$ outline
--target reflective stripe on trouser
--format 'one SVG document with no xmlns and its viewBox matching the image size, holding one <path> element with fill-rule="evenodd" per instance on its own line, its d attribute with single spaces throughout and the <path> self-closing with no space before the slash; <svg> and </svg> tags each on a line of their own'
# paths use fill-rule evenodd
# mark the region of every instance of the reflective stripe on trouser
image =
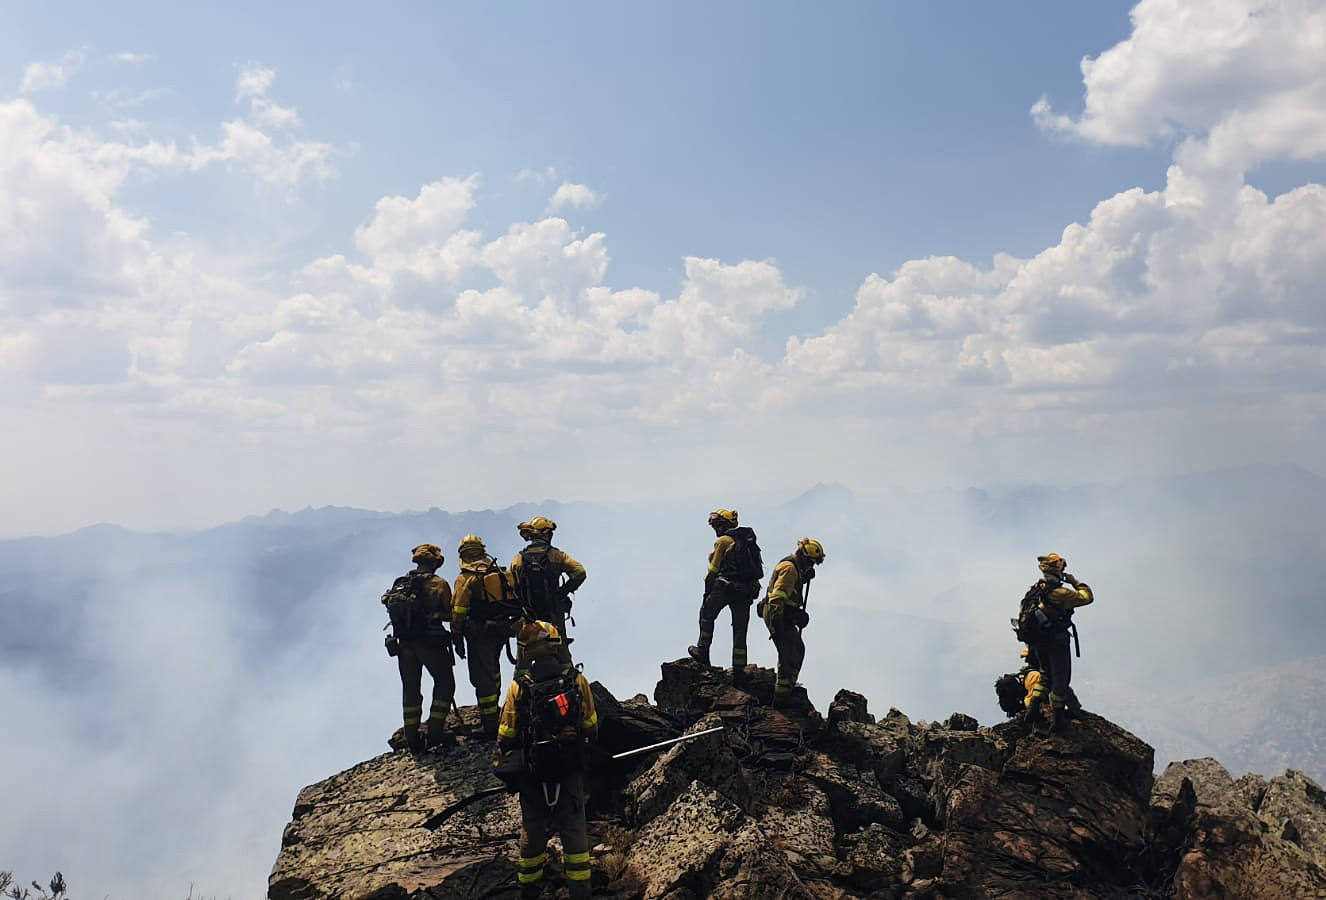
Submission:
<svg viewBox="0 0 1326 900">
<path fill-rule="evenodd" d="M 465 632 L 467 651 L 467 666 L 469 680 L 474 689 L 481 716 L 497 714 L 501 683 L 500 657 L 506 642 L 495 623 L 472 620 L 466 621 Z"/>
<path fill-rule="evenodd" d="M 527 884 L 539 881 L 543 878 L 546 853 L 541 853 L 536 856 L 530 857 L 522 857 L 517 860 L 517 879 L 519 884 Z"/>
<path fill-rule="evenodd" d="M 1036 653 L 1043 666 L 1041 683 L 1043 690 L 1048 692 L 1051 705 L 1055 707 L 1064 707 L 1071 691 L 1072 655 L 1067 633 L 1036 645 Z"/>
<path fill-rule="evenodd" d="M 433 682 L 430 711 L 435 715 L 445 716 L 451 705 L 454 694 L 454 678 L 452 670 L 452 660 L 449 648 L 436 641 L 412 640 L 399 642 L 397 661 L 402 684 L 404 723 L 407 727 L 417 727 L 421 719 L 423 699 L 421 687 L 423 669 L 427 668 Z"/>
<path fill-rule="evenodd" d="M 775 619 L 771 627 L 771 638 L 778 652 L 777 679 L 775 685 L 775 693 L 783 693 L 790 690 L 796 684 L 804 660 L 805 646 L 799 629 L 788 624 L 782 616 Z"/>
<path fill-rule="evenodd" d="M 548 839 L 554 829 L 559 835 L 562 843 L 568 890 L 573 898 L 590 897 L 589 878 L 578 873 L 589 873 L 589 849 L 585 818 L 585 794 L 583 773 L 577 772 L 563 775 L 559 800 L 555 808 L 548 808 L 541 783 L 532 780 L 522 783 L 519 796 L 522 819 L 520 851 L 521 859 L 534 859 L 545 853 Z"/>
<path fill-rule="evenodd" d="M 566 877 L 570 882 L 579 881 L 588 882 L 591 876 L 590 859 L 590 852 L 564 853 L 563 858 L 564 869 Z"/>
<path fill-rule="evenodd" d="M 699 643 L 701 647 L 711 646 L 717 618 L 723 609 L 730 609 L 732 618 L 733 644 L 733 655 L 734 665 L 746 665 L 747 636 L 750 618 L 750 611 L 753 601 L 721 586 L 715 586 L 704 598 L 700 612 L 699 628 L 700 632 Z"/>
</svg>

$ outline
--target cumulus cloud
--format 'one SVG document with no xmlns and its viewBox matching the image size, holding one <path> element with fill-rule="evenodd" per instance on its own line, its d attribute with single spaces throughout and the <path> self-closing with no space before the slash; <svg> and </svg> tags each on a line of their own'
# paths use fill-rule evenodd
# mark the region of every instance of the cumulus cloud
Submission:
<svg viewBox="0 0 1326 900">
<path fill-rule="evenodd" d="M 333 148 L 264 130 L 276 71 L 252 65 L 238 75 L 235 98 L 251 115 L 226 123 L 216 144 L 105 141 L 61 127 L 24 100 L 0 105 L 6 135 L 3 192 L 20 202 L 0 203 L 0 317 L 16 340 L 5 346 L 5 369 L 73 404 L 79 379 L 38 364 L 56 350 L 54 310 L 79 310 L 88 378 L 135 398 L 114 400 L 135 416 L 179 414 L 279 444 L 314 421 L 352 430 L 393 429 L 401 417 L 458 416 L 496 428 L 672 429 L 679 435 L 780 419 L 792 430 L 890 440 L 897 416 L 920 417 L 920 433 L 948 447 L 974 447 L 973 436 L 1023 441 L 1047 420 L 1101 437 L 1117 429 L 1175 428 L 1168 418 L 1209 416 L 1253 416 L 1271 428 L 1321 429 L 1326 314 L 1314 288 L 1326 279 L 1326 189 L 1310 183 L 1272 198 L 1244 183 L 1243 170 L 1212 159 L 1260 162 L 1293 155 L 1283 128 L 1255 140 L 1247 121 L 1299 103 L 1320 79 L 1293 49 L 1316 38 L 1290 35 L 1285 12 L 1312 12 L 1293 3 L 1239 19 L 1228 2 L 1200 9 L 1146 0 L 1134 11 L 1135 33 L 1085 66 L 1086 109 L 1075 118 L 1041 107 L 1041 124 L 1086 139 L 1119 144 L 1180 137 L 1168 176 L 1160 190 L 1131 189 L 1100 201 L 1085 222 L 1069 224 L 1053 245 L 1022 258 L 1000 253 L 981 263 L 949 257 L 920 258 L 861 279 L 851 310 L 837 321 L 815 322 L 803 298 L 775 261 L 687 256 L 680 281 L 666 286 L 613 284 L 609 235 L 577 229 L 555 213 L 489 230 L 472 224 L 483 195 L 479 176 L 447 176 L 377 201 L 338 244 L 259 286 L 161 244 L 148 220 L 128 212 L 118 195 L 135 167 L 191 171 L 220 163 L 286 188 L 331 177 Z M 1298 132 L 1312 138 L 1320 106 L 1303 101 Z M 561 181 L 562 204 L 573 208 L 590 189 Z M 519 176 L 547 187 L 559 182 L 552 171 Z M 1223 108 L 1215 99 L 1232 78 L 1241 86 Z M 531 391 L 551 400 L 537 415 Z M 1233 444 L 1208 440 L 1210 454 Z M 83 265 L 65 266 L 71 248 Z M 1170 74 L 1186 72 L 1183 92 Z"/>
<path fill-rule="evenodd" d="M 583 209 L 595 207 L 603 200 L 600 194 L 583 184 L 564 182 L 555 190 L 549 202 L 549 211 L 556 211 L 567 207 Z"/>
<path fill-rule="evenodd" d="M 27 94 L 57 88 L 63 86 L 84 61 L 84 54 L 80 51 L 69 51 L 57 62 L 34 62 L 26 65 L 20 84 L 20 92 Z"/>
<path fill-rule="evenodd" d="M 1055 112 L 1043 97 L 1031 110 L 1040 127 L 1102 144 L 1138 146 L 1159 139 L 1178 139 L 1190 142 L 1180 160 L 1243 170 L 1257 162 L 1276 158 L 1319 159 L 1326 155 L 1326 65 L 1326 8 L 1317 0 L 1214 0 L 1196 9 L 1181 0 L 1142 0 L 1131 12 L 1133 31 L 1127 39 L 1081 65 L 1086 94 L 1084 112 L 1076 116 Z"/>
</svg>

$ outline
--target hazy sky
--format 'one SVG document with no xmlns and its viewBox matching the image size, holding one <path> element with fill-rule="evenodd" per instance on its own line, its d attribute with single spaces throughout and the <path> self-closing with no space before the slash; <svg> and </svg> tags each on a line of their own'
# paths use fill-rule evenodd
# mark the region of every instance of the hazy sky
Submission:
<svg viewBox="0 0 1326 900">
<path fill-rule="evenodd" d="M 1326 233 L 1326 8 L 1320 0 L 1121 3 L 837 4 L 832 10 L 761 4 L 576 5 L 397 4 L 368 13 L 362 5 L 10 4 L 0 39 L 0 418 L 7 441 L 0 483 L 4 535 L 57 531 L 100 520 L 155 527 L 212 522 L 276 506 L 483 507 L 542 497 L 605 499 L 839 480 L 855 485 L 1097 479 L 1259 461 L 1316 464 L 1324 429 Z"/>
</svg>

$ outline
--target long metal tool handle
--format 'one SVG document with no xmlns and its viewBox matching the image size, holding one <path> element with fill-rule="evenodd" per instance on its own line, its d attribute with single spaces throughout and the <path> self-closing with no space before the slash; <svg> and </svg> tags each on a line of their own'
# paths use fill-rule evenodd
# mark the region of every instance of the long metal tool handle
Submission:
<svg viewBox="0 0 1326 900">
<path fill-rule="evenodd" d="M 681 736 L 613 755 L 611 758 L 615 760 L 625 758 L 693 739 L 706 735 L 725 730 L 723 725 L 698 732 Z"/>
</svg>

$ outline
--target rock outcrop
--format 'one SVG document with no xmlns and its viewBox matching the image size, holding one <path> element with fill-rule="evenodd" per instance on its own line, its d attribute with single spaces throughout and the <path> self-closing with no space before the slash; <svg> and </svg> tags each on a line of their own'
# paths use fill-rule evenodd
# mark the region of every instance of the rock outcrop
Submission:
<svg viewBox="0 0 1326 900">
<path fill-rule="evenodd" d="M 603 733 L 592 751 L 589 812 L 596 896 L 672 900 L 704 898 L 999 897 L 1326 897 L 1326 793 L 1302 773 L 1234 779 L 1212 759 L 1176 763 L 1154 780 L 1152 748 L 1101 717 L 1084 714 L 1065 735 L 1038 736 L 1016 720 L 985 728 L 960 713 L 941 723 L 912 722 L 896 709 L 876 720 L 860 695 L 841 690 L 823 718 L 801 693 L 785 708 L 771 708 L 773 672 L 749 666 L 740 689 L 722 672 L 686 660 L 664 664 L 652 704 L 643 694 L 621 702 L 595 683 Z M 463 735 L 457 747 L 442 755 L 386 754 L 301 791 L 270 880 L 269 899 L 516 897 L 513 875 L 519 824 L 517 804 L 490 775 L 491 744 Z M 725 729 L 653 754 L 612 762 L 613 753 L 718 725 Z M 462 710 L 462 729 L 478 726 L 473 709 Z"/>
</svg>

